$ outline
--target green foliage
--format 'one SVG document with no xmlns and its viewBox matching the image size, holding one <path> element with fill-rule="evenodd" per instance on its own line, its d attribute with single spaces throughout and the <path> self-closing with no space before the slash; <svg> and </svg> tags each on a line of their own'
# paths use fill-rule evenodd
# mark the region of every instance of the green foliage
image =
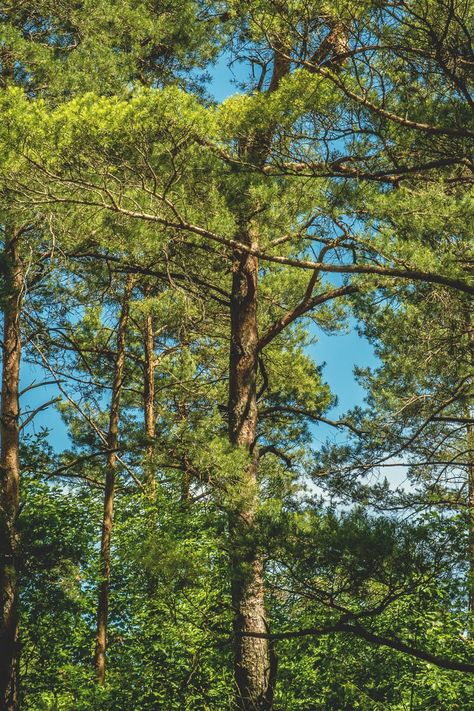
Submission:
<svg viewBox="0 0 474 711">
<path fill-rule="evenodd" d="M 156 2 L 152 0 L 43 1 L 5 3 L 0 12 L 0 172 L 1 274 L 8 276 L 7 252 L 13 239 L 18 249 L 24 287 L 21 327 L 26 358 L 56 383 L 70 441 L 60 448 L 47 430 L 23 436 L 19 546 L 22 706 L 26 711 L 82 711 L 227 710 L 233 705 L 232 624 L 236 620 L 231 588 L 229 522 L 244 521 L 243 546 L 263 560 L 270 632 L 287 632 L 290 638 L 272 642 L 278 661 L 275 711 L 470 709 L 474 690 L 468 674 L 444 668 L 443 661 L 469 663 L 473 627 L 465 600 L 472 591 L 472 405 L 473 331 L 469 289 L 472 284 L 472 105 L 470 79 L 472 10 L 467 4 L 411 1 L 399 5 L 368 2 Z M 106 684 L 98 687 L 92 671 L 102 511 L 119 314 L 127 275 L 132 281 L 119 421 Z M 380 366 L 357 373 L 367 402 L 331 425 L 348 436 L 317 446 L 311 425 L 328 416 L 337 399 L 308 350 L 320 329 L 329 334 L 349 328 L 349 312 L 375 348 Z M 258 411 L 255 442 L 237 448 L 229 435 L 229 347 L 233 338 L 234 276 L 246 251 L 256 259 L 255 350 L 242 344 L 239 358 L 252 360 Z M 227 60 L 252 69 L 236 94 L 216 106 L 206 92 L 206 75 L 222 46 Z M 144 427 L 145 396 L 153 389 L 153 435 Z M 408 486 L 395 486 L 383 474 L 394 465 L 408 478 Z M 148 382 L 145 340 L 151 318 L 152 383 Z M 239 566 L 248 577 L 255 561 L 244 559 Z M 439 656 L 436 665 L 420 658 L 420 651 Z M 3 306 L 10 286 L 6 278 L 0 288 Z"/>
</svg>

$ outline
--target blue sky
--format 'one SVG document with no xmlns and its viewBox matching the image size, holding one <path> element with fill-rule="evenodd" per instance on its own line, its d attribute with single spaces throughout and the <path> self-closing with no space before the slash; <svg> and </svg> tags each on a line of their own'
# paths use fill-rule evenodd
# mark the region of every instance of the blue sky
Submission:
<svg viewBox="0 0 474 711">
<path fill-rule="evenodd" d="M 353 373 L 355 366 L 376 366 L 376 360 L 369 342 L 357 334 L 354 323 L 352 323 L 349 332 L 335 335 L 328 335 L 321 331 L 314 333 L 318 341 L 308 349 L 318 365 L 325 363 L 323 374 L 338 399 L 338 404 L 329 415 L 336 418 L 355 405 L 363 403 L 363 392 L 355 380 Z M 212 69 L 210 90 L 217 101 L 221 101 L 236 92 L 235 80 L 242 79 L 242 68 L 235 64 L 231 70 L 227 66 L 228 58 L 224 55 Z M 43 426 L 51 430 L 50 441 L 58 450 L 68 445 L 67 430 L 54 406 L 50 407 L 47 411 L 40 413 L 27 431 L 37 431 Z M 34 389 L 23 397 L 21 404 L 23 411 L 35 408 L 58 395 L 56 386 L 45 386 Z M 51 380 L 51 375 L 24 362 L 21 375 L 22 387 L 26 387 L 33 381 Z M 314 428 L 315 445 L 336 434 L 332 428 L 325 426 L 318 426 Z"/>
</svg>

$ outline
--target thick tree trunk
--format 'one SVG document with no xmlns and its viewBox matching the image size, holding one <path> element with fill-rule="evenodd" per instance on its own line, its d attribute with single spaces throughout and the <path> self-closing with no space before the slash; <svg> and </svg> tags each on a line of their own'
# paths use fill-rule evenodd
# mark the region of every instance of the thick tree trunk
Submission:
<svg viewBox="0 0 474 711">
<path fill-rule="evenodd" d="M 6 711 L 15 711 L 18 707 L 18 681 L 17 677 L 18 655 L 18 571 L 17 552 L 18 544 L 17 521 L 19 509 L 19 487 L 20 477 L 19 454 L 19 379 L 21 352 L 20 314 L 23 289 L 23 272 L 17 249 L 17 239 L 14 235 L 8 243 L 8 234 L 4 252 L 3 317 L 2 377 L 0 477 L 1 475 L 0 528 L 0 589 L 2 612 L 0 635 L 0 708 Z"/>
<path fill-rule="evenodd" d="M 129 303 L 132 286 L 130 278 L 126 287 L 119 319 L 117 335 L 117 345 L 111 401 L 107 442 L 108 448 L 106 467 L 106 473 L 100 559 L 100 579 L 97 613 L 97 631 L 95 657 L 95 663 L 98 683 L 102 685 L 105 681 L 106 663 L 107 635 L 111 564 L 110 553 L 113 523 L 113 515 L 117 460 L 116 453 L 118 442 L 118 432 L 120 413 L 120 402 L 124 376 L 126 331 L 129 312 Z"/>
<path fill-rule="evenodd" d="M 233 272 L 231 302 L 231 334 L 229 380 L 229 437 L 232 444 L 246 451 L 249 457 L 249 465 L 241 475 L 238 496 L 240 500 L 230 515 L 230 557 L 234 622 L 234 674 L 237 688 L 236 707 L 242 711 L 268 711 L 272 710 L 276 668 L 276 662 L 269 640 L 245 636 L 247 632 L 268 633 L 265 606 L 263 561 L 256 541 L 255 516 L 259 500 L 258 481 L 258 451 L 256 445 L 258 414 L 257 402 L 258 338 L 257 305 L 258 273 L 258 258 L 236 250 L 233 256 Z M 246 186 L 242 183 L 242 200 L 237 209 L 240 226 L 237 241 L 258 250 L 258 231 L 252 217 L 258 214 L 258 207 L 250 197 L 251 177 Z M 251 165 L 263 166 L 270 149 L 274 128 L 270 126 L 265 130 L 258 130 L 240 143 L 241 157 Z M 277 90 L 283 77 L 290 72 L 290 62 L 277 50 L 274 54 L 273 70 L 267 94 Z"/>
<path fill-rule="evenodd" d="M 155 427 L 155 365 L 154 342 L 154 329 L 153 318 L 151 314 L 147 314 L 145 320 L 144 337 L 144 353 L 145 357 L 144 378 L 144 420 L 147 443 L 145 457 L 145 484 L 148 495 L 154 499 L 156 494 L 156 477 L 154 467 L 154 449 Z"/>
<path fill-rule="evenodd" d="M 258 486 L 257 482 L 258 456 L 256 447 L 257 407 L 256 383 L 257 375 L 257 296 L 258 260 L 253 256 L 237 252 L 234 256 L 231 315 L 231 334 L 229 400 L 229 435 L 231 443 L 245 450 L 248 454 L 250 462 L 246 470 L 241 474 L 237 505 L 230 515 L 230 536 L 232 592 L 232 602 L 234 610 L 234 669 L 238 693 L 236 706 L 243 711 L 266 711 L 271 709 L 273 692 L 271 655 L 268 640 L 244 636 L 246 632 L 267 632 L 264 596 L 263 566 L 255 538 L 255 513 L 258 500 Z"/>
</svg>

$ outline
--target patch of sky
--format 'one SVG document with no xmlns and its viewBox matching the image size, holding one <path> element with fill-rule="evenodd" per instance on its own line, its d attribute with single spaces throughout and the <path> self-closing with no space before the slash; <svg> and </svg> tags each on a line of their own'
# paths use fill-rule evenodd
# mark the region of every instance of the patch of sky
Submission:
<svg viewBox="0 0 474 711">
<path fill-rule="evenodd" d="M 210 93 L 216 102 L 220 103 L 230 96 L 239 92 L 239 87 L 245 76 L 243 66 L 237 61 L 232 62 L 231 58 L 227 53 L 223 53 L 209 69 L 210 79 L 208 87 Z"/>
<path fill-rule="evenodd" d="M 71 443 L 66 426 L 59 412 L 52 401 L 57 398 L 61 398 L 61 394 L 49 371 L 36 364 L 23 361 L 21 369 L 20 385 L 22 393 L 20 400 L 21 418 L 22 423 L 27 425 L 23 428 L 25 434 L 38 434 L 43 428 L 49 431 L 48 439 L 53 448 L 58 452 L 70 447 Z M 27 423 L 27 421 L 36 411 L 38 413 Z M 47 409 L 37 409 L 44 407 L 49 402 Z"/>
</svg>

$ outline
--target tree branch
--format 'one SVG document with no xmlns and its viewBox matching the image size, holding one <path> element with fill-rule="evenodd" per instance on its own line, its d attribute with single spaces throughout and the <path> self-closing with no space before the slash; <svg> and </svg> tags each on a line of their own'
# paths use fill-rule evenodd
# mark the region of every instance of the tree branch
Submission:
<svg viewBox="0 0 474 711">
<path fill-rule="evenodd" d="M 400 652 L 422 660 L 441 668 L 468 673 L 474 673 L 474 664 L 438 656 L 427 651 L 416 648 L 394 637 L 388 637 L 370 632 L 361 626 L 338 622 L 333 625 L 320 628 L 313 627 L 294 631 L 275 633 L 270 634 L 262 633 L 244 632 L 241 636 L 277 640 L 293 639 L 308 636 L 320 637 L 335 632 L 349 634 L 362 638 L 370 643 L 388 647 Z"/>
</svg>

